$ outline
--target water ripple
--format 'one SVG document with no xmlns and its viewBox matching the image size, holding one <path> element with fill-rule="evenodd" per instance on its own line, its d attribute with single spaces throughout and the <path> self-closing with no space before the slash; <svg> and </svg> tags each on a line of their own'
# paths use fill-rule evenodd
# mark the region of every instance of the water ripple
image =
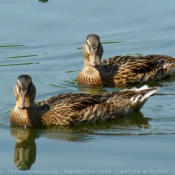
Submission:
<svg viewBox="0 0 175 175">
<path fill-rule="evenodd" d="M 17 66 L 28 65 L 35 64 L 39 64 L 41 62 L 28 62 L 24 63 L 16 63 L 4 64 L 0 64 L 0 66 Z"/>
<path fill-rule="evenodd" d="M 96 123 L 86 124 L 77 125 L 65 126 L 53 126 L 34 128 L 27 128 L 30 130 L 35 130 L 39 133 L 40 137 L 43 137 L 55 139 L 61 139 L 68 140 L 66 139 L 75 140 L 85 140 L 90 137 L 99 135 L 100 136 L 105 136 L 110 135 L 108 136 L 135 135 L 155 135 L 174 134 L 175 126 L 175 118 L 168 117 L 166 118 L 159 118 L 153 119 L 148 117 L 144 117 L 142 113 L 140 112 L 139 112 L 120 119 L 113 119 L 109 121 Z M 0 128 L 8 128 L 10 129 L 12 127 L 18 129 L 24 129 L 24 127 L 13 125 L 11 125 L 9 119 L 10 111 L 9 111 L 0 115 Z"/>
</svg>

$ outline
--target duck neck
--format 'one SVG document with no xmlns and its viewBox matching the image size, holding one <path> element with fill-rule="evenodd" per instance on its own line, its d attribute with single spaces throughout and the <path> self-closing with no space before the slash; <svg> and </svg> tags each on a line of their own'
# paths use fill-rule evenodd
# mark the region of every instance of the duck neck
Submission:
<svg viewBox="0 0 175 175">
<path fill-rule="evenodd" d="M 27 126 L 32 127 L 30 126 L 35 126 L 36 124 L 39 125 L 42 123 L 41 118 L 41 113 L 39 109 L 39 108 L 35 102 L 32 102 L 29 107 L 28 107 L 24 109 L 19 108 L 17 103 L 14 109 L 14 115 L 12 111 L 13 116 L 12 114 L 11 116 L 11 120 L 12 122 L 17 124 L 20 125 Z"/>
<path fill-rule="evenodd" d="M 90 62 L 85 59 L 84 60 L 84 69 L 90 66 Z"/>
</svg>

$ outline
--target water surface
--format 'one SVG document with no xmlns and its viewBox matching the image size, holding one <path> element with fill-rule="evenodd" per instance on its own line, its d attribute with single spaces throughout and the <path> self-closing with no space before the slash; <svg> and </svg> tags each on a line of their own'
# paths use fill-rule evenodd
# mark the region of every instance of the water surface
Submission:
<svg viewBox="0 0 175 175">
<path fill-rule="evenodd" d="M 95 33 L 99 35 L 104 48 L 104 53 L 103 58 L 107 58 L 114 55 L 130 55 L 163 54 L 175 57 L 175 34 L 174 30 L 175 26 L 175 4 L 173 0 L 165 1 L 152 0 L 143 1 L 135 0 L 125 1 L 113 0 L 103 2 L 99 0 L 86 2 L 78 0 L 77 1 L 49 0 L 45 3 L 41 1 L 13 0 L 15 1 L 1 0 L 0 23 L 0 65 L 1 73 L 0 77 L 1 81 L 0 86 L 1 97 L 0 102 L 0 137 L 1 141 L 0 148 L 1 154 L 0 173 L 19 173 L 23 171 L 19 169 L 28 169 L 30 174 L 46 173 L 51 174 L 59 173 L 60 174 L 104 174 L 104 172 L 111 174 L 141 174 L 145 173 L 160 174 L 175 174 L 174 168 L 175 156 L 174 148 L 175 118 L 174 114 L 175 108 L 174 100 L 175 94 L 175 79 L 171 78 L 154 83 L 148 84 L 151 86 L 159 86 L 160 90 L 155 95 L 151 96 L 139 113 L 131 115 L 119 120 L 113 120 L 108 122 L 89 125 L 65 127 L 51 127 L 43 129 L 29 129 L 10 125 L 9 118 L 10 112 L 16 103 L 13 94 L 13 87 L 16 82 L 17 78 L 20 74 L 30 74 L 37 88 L 37 94 L 36 101 L 42 100 L 59 93 L 77 92 L 90 93 L 101 93 L 109 91 L 120 90 L 118 87 L 107 87 L 90 89 L 86 87 L 81 87 L 77 85 L 75 81 L 76 77 L 83 66 L 82 47 L 88 34 Z M 21 164 L 21 160 L 26 163 Z"/>
</svg>

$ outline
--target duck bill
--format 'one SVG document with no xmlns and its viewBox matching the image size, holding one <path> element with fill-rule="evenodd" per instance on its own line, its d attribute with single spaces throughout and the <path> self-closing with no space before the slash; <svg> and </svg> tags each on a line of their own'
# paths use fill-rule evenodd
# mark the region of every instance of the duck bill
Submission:
<svg viewBox="0 0 175 175">
<path fill-rule="evenodd" d="M 95 67 L 100 65 L 100 59 L 99 55 L 97 55 L 95 51 L 93 51 L 89 54 L 89 58 L 90 64 L 91 66 Z"/>
<path fill-rule="evenodd" d="M 19 96 L 18 101 L 18 107 L 22 109 L 24 109 L 30 106 L 30 99 L 28 96 L 27 98 L 25 94 L 23 94 Z"/>
</svg>

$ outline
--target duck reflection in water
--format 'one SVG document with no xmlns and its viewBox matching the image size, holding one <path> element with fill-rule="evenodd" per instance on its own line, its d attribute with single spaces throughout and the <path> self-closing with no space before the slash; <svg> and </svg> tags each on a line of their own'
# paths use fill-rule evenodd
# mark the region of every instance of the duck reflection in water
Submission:
<svg viewBox="0 0 175 175">
<path fill-rule="evenodd" d="M 37 136 L 36 132 L 28 129 L 22 128 L 18 128 L 14 126 L 12 127 L 11 128 L 11 134 L 17 141 L 15 146 L 14 157 L 14 162 L 19 170 L 29 170 L 34 162 L 35 162 L 36 156 L 36 146 L 35 139 L 39 136 Z"/>
<path fill-rule="evenodd" d="M 94 139 L 98 134 L 100 131 L 100 136 L 105 135 L 130 135 L 134 134 L 133 132 L 133 128 L 135 128 L 134 131 L 138 134 L 140 129 L 142 129 L 142 133 L 140 134 L 143 134 L 143 129 L 144 129 L 148 130 L 149 126 L 148 122 L 149 118 L 143 117 L 142 112 L 137 112 L 139 113 L 132 114 L 124 118 L 117 120 L 114 119 L 110 121 L 102 123 L 97 123 L 81 125 L 65 126 L 50 126 L 37 129 L 37 128 L 34 129 L 21 127 L 14 124 L 11 125 L 11 135 L 16 139 L 16 143 L 14 153 L 14 162 L 19 170 L 29 170 L 34 163 L 35 163 L 36 157 L 37 146 L 35 142 L 35 139 L 42 137 L 57 140 L 62 140 L 74 142 L 89 142 L 94 140 Z M 130 129 L 130 128 L 132 128 L 132 133 Z"/>
</svg>

